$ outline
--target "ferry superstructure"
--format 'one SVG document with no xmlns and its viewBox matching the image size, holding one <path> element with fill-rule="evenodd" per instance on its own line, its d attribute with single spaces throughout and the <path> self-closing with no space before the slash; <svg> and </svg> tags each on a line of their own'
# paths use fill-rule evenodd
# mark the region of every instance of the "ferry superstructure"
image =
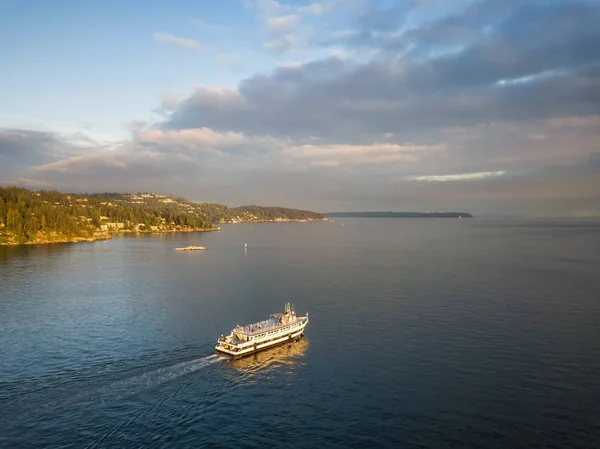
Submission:
<svg viewBox="0 0 600 449">
<path fill-rule="evenodd" d="M 285 343 L 297 341 L 303 337 L 304 330 L 309 321 L 307 312 L 304 317 L 298 317 L 290 304 L 286 302 L 283 314 L 279 313 L 271 314 L 269 319 L 257 323 L 240 326 L 236 326 L 229 335 L 220 337 L 215 348 L 215 352 L 235 358 L 239 358 Z"/>
</svg>

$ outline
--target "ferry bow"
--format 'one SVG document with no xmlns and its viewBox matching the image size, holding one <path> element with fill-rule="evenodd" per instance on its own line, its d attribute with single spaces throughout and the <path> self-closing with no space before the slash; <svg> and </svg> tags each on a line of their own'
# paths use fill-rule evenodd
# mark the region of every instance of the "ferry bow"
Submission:
<svg viewBox="0 0 600 449">
<path fill-rule="evenodd" d="M 307 312 L 304 317 L 298 317 L 290 304 L 286 303 L 283 313 L 275 313 L 271 315 L 269 319 L 256 323 L 242 326 L 238 325 L 226 336 L 222 335 L 218 340 L 215 350 L 216 353 L 223 354 L 234 358 L 238 358 L 252 354 L 275 346 L 300 340 L 303 336 L 304 330 L 309 321 Z"/>
</svg>

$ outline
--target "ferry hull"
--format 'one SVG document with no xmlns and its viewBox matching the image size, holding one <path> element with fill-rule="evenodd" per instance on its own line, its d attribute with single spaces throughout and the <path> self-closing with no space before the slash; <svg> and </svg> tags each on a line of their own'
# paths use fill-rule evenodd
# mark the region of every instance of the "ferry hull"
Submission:
<svg viewBox="0 0 600 449">
<path fill-rule="evenodd" d="M 288 344 L 291 344 L 298 341 L 304 337 L 304 326 L 303 328 L 295 332 L 289 334 L 285 337 L 279 338 L 273 341 L 260 343 L 253 347 L 238 353 L 217 347 L 215 349 L 215 353 L 221 355 L 226 356 L 233 360 L 234 360 L 249 356 L 268 349 Z"/>
<path fill-rule="evenodd" d="M 304 334 L 300 334 L 300 335 L 287 340 L 275 343 L 262 347 L 256 349 L 246 353 L 242 354 L 237 354 L 235 355 L 228 352 L 222 351 L 215 349 L 215 353 L 220 355 L 225 356 L 232 360 L 236 360 L 247 357 L 266 350 L 286 345 L 289 345 L 299 341 L 304 338 Z"/>
<path fill-rule="evenodd" d="M 284 313 L 279 313 L 271 314 L 271 318 L 252 324 L 242 326 L 238 325 L 234 328 L 228 336 L 221 336 L 215 348 L 215 353 L 229 357 L 233 359 L 239 359 L 276 346 L 292 343 L 302 338 L 305 328 L 309 322 L 308 313 L 303 317 L 298 317 L 290 304 L 286 302 Z"/>
</svg>

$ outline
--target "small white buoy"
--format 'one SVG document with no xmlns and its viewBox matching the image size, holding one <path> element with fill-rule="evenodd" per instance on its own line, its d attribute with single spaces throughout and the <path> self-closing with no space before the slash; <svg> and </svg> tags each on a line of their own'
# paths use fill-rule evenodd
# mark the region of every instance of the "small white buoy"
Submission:
<svg viewBox="0 0 600 449">
<path fill-rule="evenodd" d="M 244 247 L 247 248 L 247 244 L 246 242 Z"/>
</svg>

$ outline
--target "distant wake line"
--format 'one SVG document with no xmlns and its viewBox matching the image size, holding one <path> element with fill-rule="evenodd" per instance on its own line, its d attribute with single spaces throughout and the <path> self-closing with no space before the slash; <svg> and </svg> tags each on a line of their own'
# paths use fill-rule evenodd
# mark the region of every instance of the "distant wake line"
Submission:
<svg viewBox="0 0 600 449">
<path fill-rule="evenodd" d="M 194 372 L 213 364 L 228 360 L 228 358 L 215 354 L 188 361 L 181 362 L 177 364 L 156 369 L 121 380 L 116 381 L 104 386 L 85 391 L 70 398 L 59 401 L 53 401 L 46 404 L 45 409 L 93 400 L 101 404 L 105 404 L 138 394 L 145 390 L 155 388 L 161 384 Z"/>
<path fill-rule="evenodd" d="M 125 396 L 130 396 L 140 392 L 145 389 L 151 389 L 163 383 L 177 378 L 184 375 L 198 370 L 220 361 L 228 360 L 227 358 L 216 354 L 189 361 L 183 362 L 167 367 L 161 368 L 114 383 L 106 387 L 99 391 L 100 401 L 104 403 L 108 400 L 117 400 Z M 150 408 L 145 408 L 141 410 L 135 415 L 113 427 L 103 434 L 95 441 L 90 445 L 86 449 L 94 449 L 108 438 L 109 438 L 121 428 L 130 424 L 145 414 L 150 412 L 186 388 L 184 386 Z M 104 392 L 109 392 L 108 396 Z"/>
<path fill-rule="evenodd" d="M 25 403 L 29 404 L 28 412 L 45 416 L 49 413 L 55 413 L 57 409 L 68 408 L 77 404 L 90 403 L 97 405 L 109 405 L 119 401 L 139 394 L 147 390 L 153 389 L 166 382 L 171 381 L 185 375 L 198 371 L 216 363 L 228 361 L 229 358 L 215 354 L 188 361 L 181 362 L 173 365 L 155 369 L 151 369 L 147 372 L 124 378 L 99 387 L 87 386 L 79 389 L 75 387 L 76 393 L 70 397 L 64 394 L 69 392 L 69 388 L 57 390 L 57 397 L 47 399 L 35 405 L 28 401 L 26 397 L 18 398 L 11 405 L 19 407 Z M 184 384 L 156 406 L 161 404 L 189 386 L 189 382 Z"/>
<path fill-rule="evenodd" d="M 130 396 L 147 389 L 151 389 L 165 382 L 167 382 L 182 376 L 199 370 L 212 364 L 226 360 L 228 358 L 215 354 L 200 358 L 183 362 L 174 365 L 161 368 L 119 381 L 102 388 L 93 394 L 102 402 L 109 400 L 119 399 L 125 396 Z"/>
</svg>

